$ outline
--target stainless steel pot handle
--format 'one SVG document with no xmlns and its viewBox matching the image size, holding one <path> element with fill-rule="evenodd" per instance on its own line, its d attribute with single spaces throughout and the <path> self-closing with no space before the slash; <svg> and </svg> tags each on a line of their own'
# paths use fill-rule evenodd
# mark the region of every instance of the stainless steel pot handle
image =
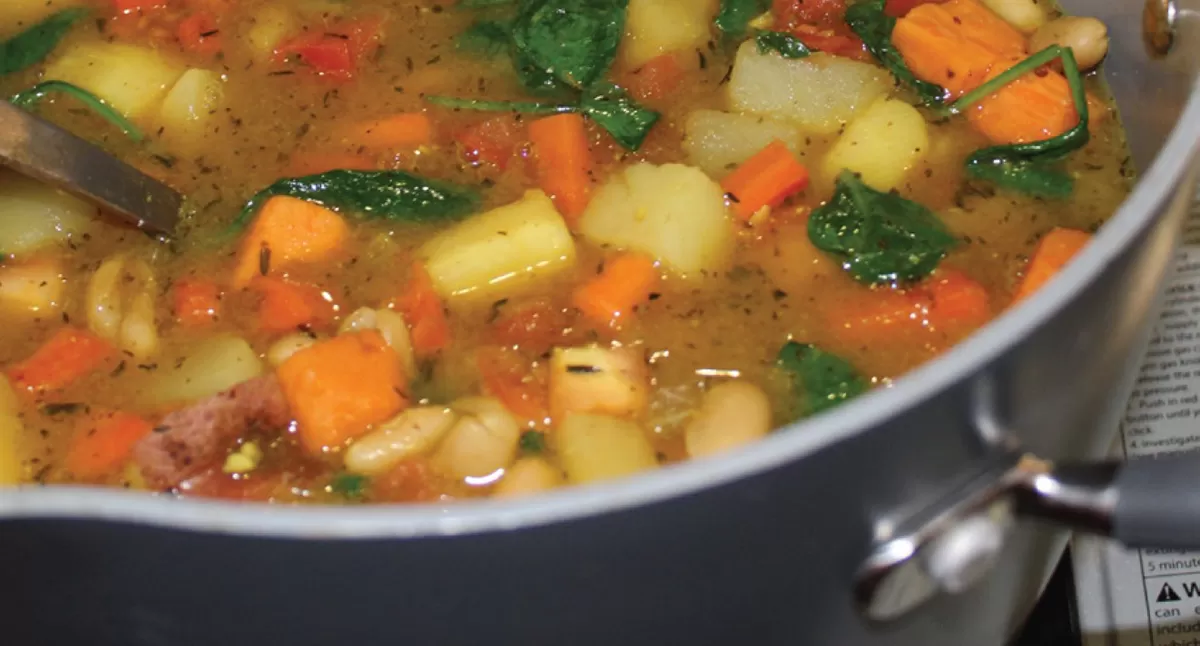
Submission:
<svg viewBox="0 0 1200 646">
<path fill-rule="evenodd" d="M 1200 455 L 1182 454 L 1097 463 L 1057 465 L 1013 450 L 1000 455 L 971 476 L 949 487 L 947 496 L 877 522 L 875 546 L 859 570 L 855 587 L 856 601 L 863 616 L 871 622 L 889 622 L 906 615 L 940 593 L 960 593 L 982 578 L 995 562 L 1016 519 L 1021 516 L 1049 521 L 1067 528 L 1111 537 L 1132 548 L 1200 549 L 1200 496 L 1193 495 L 1200 475 Z"/>
</svg>

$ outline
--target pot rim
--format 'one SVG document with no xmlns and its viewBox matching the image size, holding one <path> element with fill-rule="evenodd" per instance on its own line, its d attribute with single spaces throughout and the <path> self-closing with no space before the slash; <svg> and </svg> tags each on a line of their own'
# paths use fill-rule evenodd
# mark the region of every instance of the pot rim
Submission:
<svg viewBox="0 0 1200 646">
<path fill-rule="evenodd" d="M 293 539 L 357 539 L 438 537 L 513 530 L 620 511 L 695 493 L 769 470 L 852 436 L 921 403 L 992 362 L 1057 313 L 1115 259 L 1174 195 L 1200 147 L 1200 92 L 1193 83 L 1192 92 L 1164 147 L 1130 194 L 1077 259 L 1043 288 L 949 351 L 896 380 L 892 386 L 871 391 L 851 403 L 783 428 L 752 444 L 721 456 L 690 460 L 609 482 L 569 487 L 525 499 L 464 501 L 440 505 L 289 506 L 173 497 L 95 487 L 55 486 L 21 486 L 0 491 L 0 518 L 74 519 L 132 523 L 192 531 Z"/>
</svg>

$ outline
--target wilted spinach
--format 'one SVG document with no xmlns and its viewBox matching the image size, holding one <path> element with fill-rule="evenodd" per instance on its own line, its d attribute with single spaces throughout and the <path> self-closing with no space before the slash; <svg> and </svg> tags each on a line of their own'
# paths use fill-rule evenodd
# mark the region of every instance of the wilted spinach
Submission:
<svg viewBox="0 0 1200 646">
<path fill-rule="evenodd" d="M 713 23 L 727 36 L 731 38 L 738 38 L 745 34 L 751 21 L 764 12 L 770 7 L 770 0 L 721 0 L 718 12 Z"/>
<path fill-rule="evenodd" d="M 850 171 L 843 171 L 836 180 L 835 192 L 829 202 L 813 211 L 809 219 L 808 232 L 810 239 L 816 247 L 837 257 L 845 268 L 855 279 L 865 283 L 882 283 L 917 280 L 930 274 L 956 241 L 937 217 L 924 206 L 893 193 L 884 193 L 871 188 Z"/>
<path fill-rule="evenodd" d="M 801 417 L 816 414 L 829 409 L 868 390 L 867 383 L 848 362 L 834 354 L 822 350 L 813 345 L 789 342 L 782 347 L 777 356 L 777 364 L 786 372 L 792 383 L 793 391 L 796 396 L 797 412 Z"/>
<path fill-rule="evenodd" d="M 61 93 L 72 97 L 110 123 L 118 128 L 133 141 L 139 142 L 144 139 L 143 133 L 131 122 L 97 96 L 75 85 L 62 81 L 46 81 L 36 85 L 13 96 L 9 100 L 13 105 L 27 110 L 33 107 L 42 99 L 50 93 Z"/>
<path fill-rule="evenodd" d="M 1072 51 L 1068 48 L 1052 45 L 1025 59 L 962 97 L 949 107 L 950 114 L 958 113 L 1026 74 L 1060 57 L 1078 119 L 1077 124 L 1062 134 L 1045 140 L 1015 144 L 986 147 L 970 154 L 964 164 L 968 177 L 990 181 L 1000 186 L 1039 197 L 1066 198 L 1073 192 L 1074 182 L 1072 177 L 1054 165 L 1072 152 L 1085 146 L 1090 138 L 1088 127 L 1089 113 L 1083 81 Z"/>
<path fill-rule="evenodd" d="M 337 211 L 348 211 L 364 218 L 377 218 L 415 222 L 434 222 L 456 219 L 474 212 L 480 204 L 480 196 L 475 190 L 447 182 L 423 178 L 403 171 L 375 171 L 333 170 L 324 173 L 295 178 L 282 178 L 256 194 L 247 202 L 231 227 L 236 230 L 248 223 L 266 200 L 274 196 L 289 196 L 315 203 Z"/>
<path fill-rule="evenodd" d="M 859 37 L 873 56 L 895 77 L 897 81 L 913 90 L 925 105 L 934 106 L 942 104 L 947 95 L 946 90 L 938 85 L 917 79 L 892 42 L 891 36 L 897 20 L 884 12 L 885 0 L 865 0 L 850 5 L 846 10 L 845 21 Z"/>
<path fill-rule="evenodd" d="M 649 131 L 660 117 L 659 113 L 639 105 L 621 88 L 609 83 L 602 83 L 584 94 L 580 106 L 580 110 L 612 135 L 617 142 L 627 149 L 638 150 Z"/>
<path fill-rule="evenodd" d="M 56 47 L 74 24 L 89 13 L 88 9 L 76 7 L 56 12 L 33 26 L 7 40 L 0 43 L 0 75 L 8 74 L 23 70 L 44 60 Z"/>
<path fill-rule="evenodd" d="M 783 32 L 763 31 L 755 36 L 755 40 L 759 54 L 773 51 L 788 59 L 798 59 L 807 57 L 812 53 L 811 49 L 795 36 Z"/>
<path fill-rule="evenodd" d="M 579 90 L 592 86 L 610 67 L 623 34 L 627 0 L 521 0 L 512 28 L 513 44 L 516 54 L 513 60 L 527 85 L 532 70 L 538 73 L 531 90 L 546 89 L 548 77 L 565 86 Z"/>
</svg>

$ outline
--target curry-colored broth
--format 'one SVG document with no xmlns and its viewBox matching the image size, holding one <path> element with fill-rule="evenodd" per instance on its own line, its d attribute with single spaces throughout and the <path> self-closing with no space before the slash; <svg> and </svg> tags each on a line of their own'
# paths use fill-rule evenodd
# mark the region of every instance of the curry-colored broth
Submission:
<svg viewBox="0 0 1200 646">
<path fill-rule="evenodd" d="M 219 320 L 202 330 L 175 326 L 168 296 L 171 283 L 186 278 L 220 278 L 229 274 L 236 245 L 214 243 L 250 195 L 280 177 L 294 175 L 297 156 L 364 153 L 336 136 L 340 125 L 397 113 L 427 110 L 424 94 L 511 99 L 523 98 L 507 61 L 481 61 L 456 51 L 451 40 L 474 20 L 470 12 L 429 2 L 362 0 L 353 3 L 262 0 L 233 2 L 221 24 L 225 46 L 219 59 L 182 51 L 172 39 L 170 10 L 113 19 L 110 9 L 76 27 L 59 46 L 60 51 L 88 41 L 114 40 L 153 45 L 193 67 L 218 70 L 226 79 L 220 114 L 198 145 L 182 148 L 152 130 L 146 144 L 134 145 L 105 123 L 66 99 L 43 103 L 38 113 L 103 145 L 187 195 L 185 230 L 170 243 L 107 222 L 49 252 L 66 258 L 62 309 L 38 315 L 0 310 L 0 366 L 23 360 L 64 323 L 84 324 L 83 290 L 90 275 L 111 254 L 122 251 L 149 260 L 157 275 L 160 352 L 148 362 L 124 359 L 63 389 L 24 402 L 21 414 L 26 432 L 20 443 L 25 480 L 52 483 L 76 480 L 60 463 L 88 408 L 131 411 L 153 418 L 162 413 L 144 395 L 161 373 L 181 364 L 199 340 L 220 333 L 236 333 L 264 354 L 274 337 L 256 330 L 256 296 L 226 290 Z M 804 217 L 831 196 L 832 182 L 817 176 L 810 188 L 773 213 L 770 224 L 742 229 L 732 269 L 719 275 L 666 279 L 630 322 L 617 331 L 562 331 L 564 343 L 613 340 L 644 348 L 651 361 L 651 400 L 643 425 L 664 462 L 683 458 L 682 427 L 709 384 L 735 376 L 765 386 L 775 400 L 776 424 L 786 422 L 787 387 L 774 371 L 775 354 L 791 338 L 843 355 L 874 385 L 887 384 L 972 331 L 931 329 L 868 343 L 848 342 L 831 323 L 831 314 L 870 293 L 808 243 Z M 901 195 L 927 205 L 963 242 L 942 261 L 985 285 L 994 313 L 1006 306 L 1038 237 L 1056 225 L 1094 231 L 1129 191 L 1123 135 L 1114 112 L 1095 130 L 1090 144 L 1066 161 L 1077 185 L 1070 201 L 1043 201 L 963 182 L 962 158 L 988 142 L 960 118 L 929 126 L 931 148 L 898 189 Z M 388 16 L 382 47 L 349 82 L 334 83 L 296 69 L 255 60 L 241 41 L 257 8 L 272 3 L 305 10 L 306 23 L 316 25 L 339 16 L 381 12 Z M 473 358 L 478 347 L 489 343 L 490 321 L 536 298 L 568 310 L 570 291 L 611 253 L 577 237 L 577 268 L 504 301 L 451 304 L 452 344 L 426 368 L 413 392 L 437 404 L 481 390 Z M 398 295 L 418 246 L 438 231 L 437 227 L 352 219 L 352 252 L 337 263 L 292 272 L 297 279 L 315 282 L 331 295 L 343 315 L 363 305 L 375 307 Z M 511 203 L 535 183 L 527 159 L 511 159 L 504 170 L 467 160 L 450 136 L 496 114 L 435 110 L 439 134 L 435 145 L 377 154 L 378 165 L 485 188 L 485 207 Z M 707 65 L 688 72 L 682 91 L 648 103 L 664 114 L 639 152 L 626 152 L 597 127 L 590 130 L 597 182 L 633 161 L 687 162 L 681 148 L 684 117 L 695 108 L 720 106 L 730 54 L 714 44 L 702 53 Z M 258 471 L 285 476 L 269 495 L 277 500 L 342 500 L 328 485 L 339 466 L 338 454 L 306 458 L 288 432 L 262 437 L 266 456 Z M 489 491 L 427 474 L 428 468 L 410 465 L 372 483 L 371 500 L 407 500 L 480 495 Z M 205 494 L 254 497 L 251 477 L 225 477 Z M 11 94 L 37 83 L 42 66 L 0 79 L 0 92 Z M 801 160 L 816 167 L 833 138 L 810 137 Z M 122 469 L 101 480 L 111 484 L 143 486 L 134 469 Z M 0 35 L 24 28 L 0 6 Z M 1091 92 L 1104 95 L 1100 80 L 1088 79 Z M 526 357 L 535 367 L 546 358 Z"/>
</svg>

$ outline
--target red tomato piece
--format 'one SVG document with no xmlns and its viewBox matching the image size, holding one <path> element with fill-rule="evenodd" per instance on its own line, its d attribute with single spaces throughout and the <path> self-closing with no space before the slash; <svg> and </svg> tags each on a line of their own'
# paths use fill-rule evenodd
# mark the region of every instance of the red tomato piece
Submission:
<svg viewBox="0 0 1200 646">
<path fill-rule="evenodd" d="M 215 55 L 221 51 L 223 43 L 215 16 L 210 13 L 202 11 L 194 13 L 180 23 L 177 30 L 177 37 L 183 49 L 207 56 Z"/>
<path fill-rule="evenodd" d="M 516 307 L 497 319 L 492 325 L 492 339 L 497 343 L 504 346 L 515 346 L 532 355 L 541 355 L 563 340 L 563 331 L 572 324 L 571 317 L 561 307 L 557 307 L 547 300 L 536 300 Z"/>
<path fill-rule="evenodd" d="M 773 0 L 772 11 L 777 21 L 790 29 L 802 24 L 826 26 L 839 25 L 843 23 L 846 9 L 846 0 Z"/>
<path fill-rule="evenodd" d="M 469 126 L 455 136 L 455 141 L 461 146 L 464 157 L 473 163 L 486 163 L 494 166 L 501 170 L 505 169 L 510 160 L 518 154 L 518 149 L 527 139 L 523 125 L 511 116 L 497 116 Z"/>
</svg>

